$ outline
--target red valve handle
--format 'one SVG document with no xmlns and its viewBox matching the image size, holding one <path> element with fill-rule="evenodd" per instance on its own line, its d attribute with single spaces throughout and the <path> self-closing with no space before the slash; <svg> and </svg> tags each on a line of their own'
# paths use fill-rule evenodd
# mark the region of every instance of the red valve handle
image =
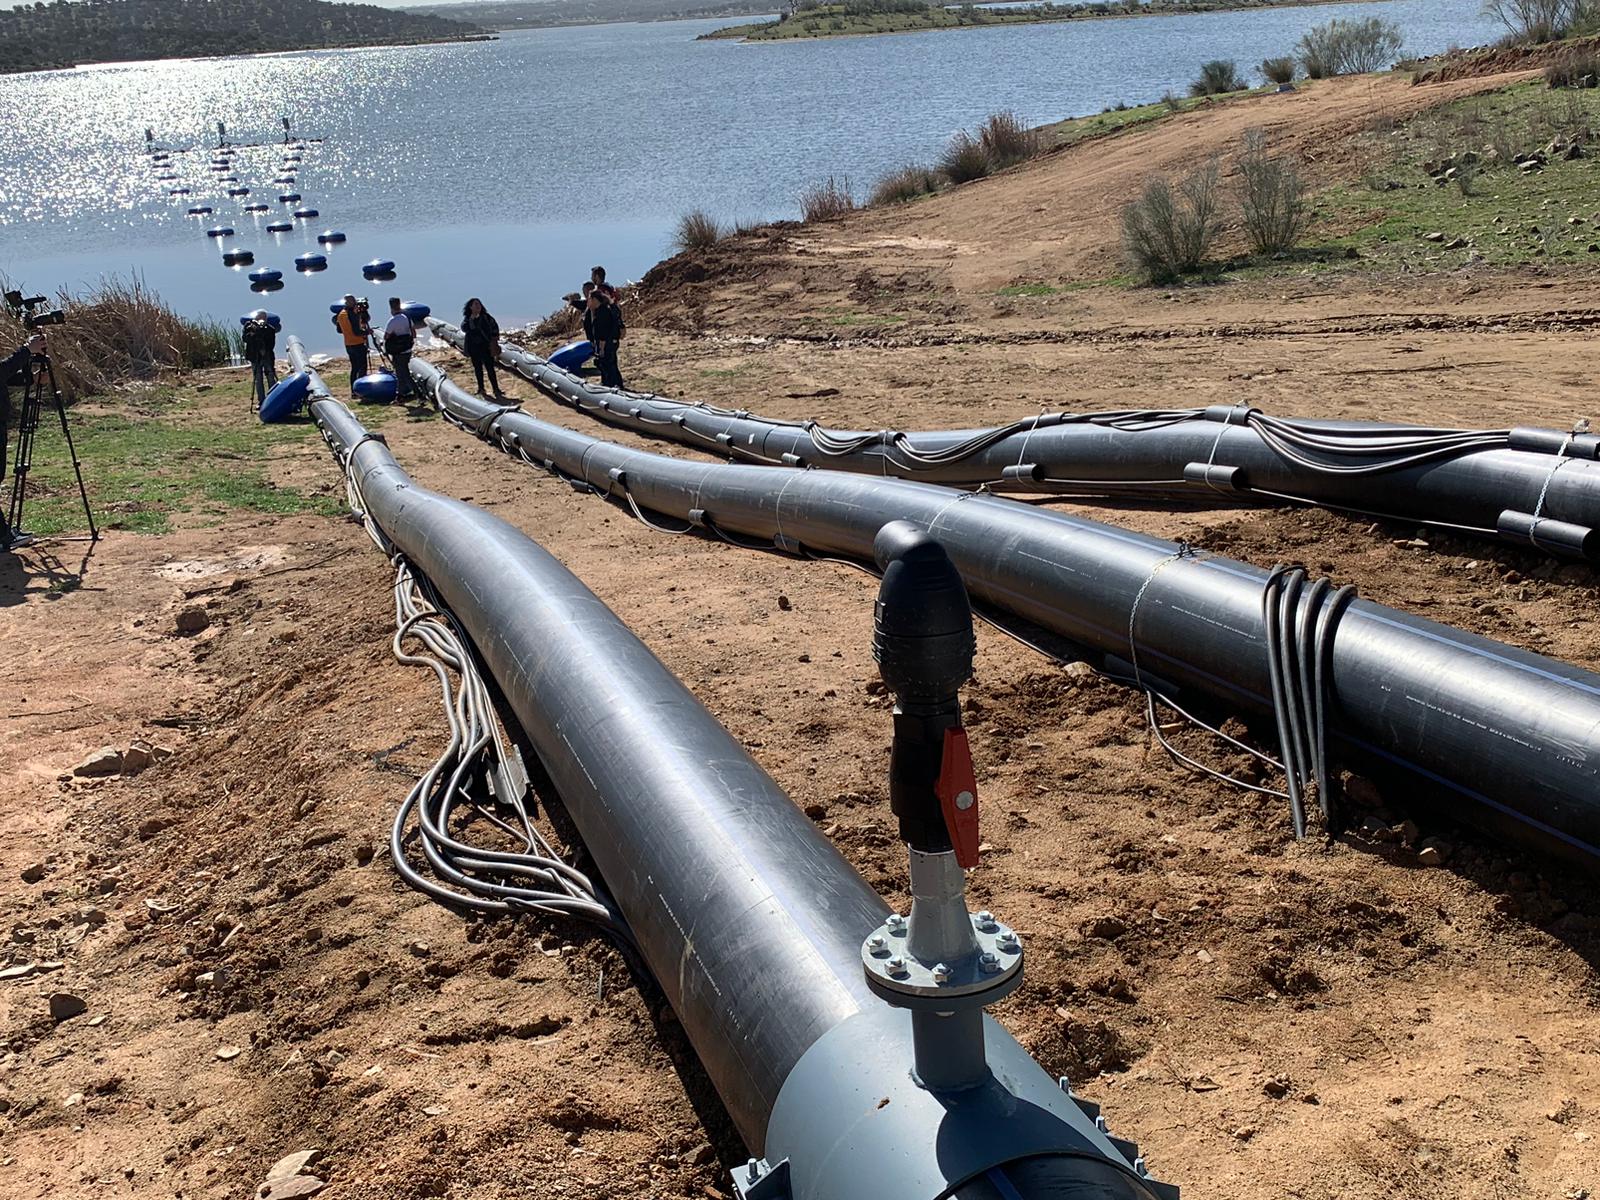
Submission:
<svg viewBox="0 0 1600 1200">
<path fill-rule="evenodd" d="M 951 727 L 946 729 L 943 745 L 941 767 L 936 789 L 958 864 L 965 869 L 977 867 L 979 859 L 979 815 L 977 787 L 965 728 Z"/>
</svg>

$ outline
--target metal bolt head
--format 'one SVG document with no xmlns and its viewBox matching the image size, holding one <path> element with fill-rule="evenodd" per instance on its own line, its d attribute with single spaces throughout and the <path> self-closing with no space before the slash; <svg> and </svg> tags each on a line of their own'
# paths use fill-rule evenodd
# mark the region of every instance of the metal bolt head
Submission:
<svg viewBox="0 0 1600 1200">
<path fill-rule="evenodd" d="M 945 963 L 941 962 L 935 964 L 931 970 L 931 974 L 933 981 L 937 984 L 943 984 L 948 983 L 951 977 L 951 972 L 949 967 Z"/>
<path fill-rule="evenodd" d="M 903 932 L 906 926 L 906 918 L 898 914 L 890 914 L 885 921 L 885 925 L 891 933 L 899 933 Z"/>
<path fill-rule="evenodd" d="M 884 966 L 889 975 L 898 977 L 908 973 L 906 961 L 903 957 L 895 956 L 888 959 Z"/>
<path fill-rule="evenodd" d="M 1000 934 L 998 938 L 998 942 L 1002 948 L 1011 951 L 1020 948 L 1020 943 L 1017 934 L 1012 930 L 1007 929 Z"/>
<path fill-rule="evenodd" d="M 1000 964 L 998 956 L 993 951 L 985 951 L 979 956 L 980 969 L 986 973 L 993 973 L 1000 971 Z"/>
<path fill-rule="evenodd" d="M 986 925 L 993 924 L 995 920 L 993 913 L 987 910 L 982 910 L 973 915 L 975 920 L 978 924 Z"/>
<path fill-rule="evenodd" d="M 886 951 L 887 947 L 887 940 L 882 934 L 874 933 L 866 940 L 867 948 L 874 954 L 878 954 Z"/>
</svg>

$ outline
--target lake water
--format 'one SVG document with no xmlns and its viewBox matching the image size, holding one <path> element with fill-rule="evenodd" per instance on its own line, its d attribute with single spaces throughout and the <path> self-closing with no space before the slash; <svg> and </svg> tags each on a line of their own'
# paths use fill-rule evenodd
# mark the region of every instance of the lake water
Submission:
<svg viewBox="0 0 1600 1200">
<path fill-rule="evenodd" d="M 1008 108 L 1035 124 L 1182 91 L 1205 59 L 1234 58 L 1243 66 L 1289 51 L 1302 32 L 1332 17 L 1381 16 L 1402 26 L 1408 53 L 1426 54 L 1495 37 L 1476 0 L 1386 0 L 1376 3 L 1107 20 L 788 43 L 696 42 L 696 35 L 731 21 L 678 22 L 514 31 L 493 42 L 116 65 L 0 78 L 0 125 L 13 133 L 0 144 L 0 272 L 35 292 L 136 271 L 180 311 L 229 318 L 264 303 L 315 349 L 334 343 L 326 305 L 348 289 L 377 298 L 397 292 L 448 313 L 476 294 L 506 323 L 542 316 L 599 261 L 619 280 L 636 277 L 665 255 L 677 216 L 698 207 L 728 219 L 795 216 L 800 190 L 831 173 L 849 176 L 863 192 L 879 174 L 913 159 L 931 160 L 955 131 Z M 236 162 L 240 183 L 273 209 L 263 217 L 246 215 L 209 168 L 218 119 L 236 142 L 272 142 L 285 112 L 308 139 L 294 188 L 321 216 L 281 235 L 263 229 L 294 206 L 277 203 L 281 147 L 242 150 Z M 270 298 L 252 296 L 244 272 L 220 265 L 221 246 L 252 248 L 258 265 L 283 269 L 288 285 Z M 350 241 L 330 251 L 330 270 L 302 278 L 292 266 L 324 227 L 345 231 Z M 173 157 L 181 183 L 158 183 L 142 147 L 147 125 L 161 145 L 196 148 Z M 376 256 L 397 262 L 397 282 L 364 284 L 358 266 Z M 204 237 L 211 222 L 234 226 L 234 239 Z M 188 203 L 212 204 L 216 217 L 185 217 Z M 189 186 L 192 196 L 169 198 L 172 186 Z"/>
</svg>

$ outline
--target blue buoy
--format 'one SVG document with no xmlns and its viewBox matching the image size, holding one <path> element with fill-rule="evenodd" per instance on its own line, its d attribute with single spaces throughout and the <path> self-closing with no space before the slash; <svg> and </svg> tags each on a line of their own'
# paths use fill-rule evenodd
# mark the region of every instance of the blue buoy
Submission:
<svg viewBox="0 0 1600 1200">
<path fill-rule="evenodd" d="M 266 310 L 258 309 L 249 313 L 241 315 L 239 319 L 241 326 L 248 324 L 252 319 L 264 319 L 276 331 L 281 331 L 282 327 L 281 319 L 278 314 Z"/>
<path fill-rule="evenodd" d="M 213 213 L 212 207 L 208 205 L 193 205 L 187 211 L 189 215 L 205 215 Z"/>
<path fill-rule="evenodd" d="M 177 180 L 180 177 L 174 173 L 165 173 L 157 176 L 157 181 L 164 182 L 169 182 Z"/>
<path fill-rule="evenodd" d="M 231 197 L 240 197 L 249 195 L 251 189 L 247 187 L 237 187 L 228 189 L 227 194 Z"/>
<path fill-rule="evenodd" d="M 263 213 L 269 211 L 269 205 L 262 203 L 257 202 L 246 204 L 242 210 L 248 213 Z"/>
<path fill-rule="evenodd" d="M 243 266 L 252 264 L 254 260 L 253 251 L 246 249 L 224 251 L 222 258 L 224 266 Z"/>
<path fill-rule="evenodd" d="M 288 222 L 273 222 L 266 225 L 266 230 L 271 233 L 279 233 L 288 232 L 293 229 L 292 223 Z"/>
<path fill-rule="evenodd" d="M 397 392 L 396 378 L 392 373 L 385 371 L 377 371 L 353 380 L 352 391 L 360 400 L 393 400 Z"/>
<path fill-rule="evenodd" d="M 297 256 L 294 261 L 297 269 L 303 271 L 320 271 L 327 268 L 327 260 L 324 254 L 309 252 Z"/>
<path fill-rule="evenodd" d="M 344 305 L 341 299 L 341 301 L 330 304 L 329 307 L 331 313 L 336 315 L 344 309 Z"/>
<path fill-rule="evenodd" d="M 257 294 L 281 291 L 285 286 L 284 282 L 280 279 L 261 282 L 254 282 L 249 285 L 252 292 Z"/>
<path fill-rule="evenodd" d="M 344 243 L 346 240 L 346 236 L 343 232 L 332 230 L 326 230 L 317 236 L 317 241 L 321 244 L 327 245 Z"/>
<path fill-rule="evenodd" d="M 593 355 L 593 346 L 589 340 L 577 340 L 562 346 L 548 356 L 548 361 L 553 365 L 563 370 L 574 371 Z"/>
<path fill-rule="evenodd" d="M 239 183 L 239 177 L 235 175 L 223 175 L 216 182 L 226 183 Z"/>
<path fill-rule="evenodd" d="M 229 237 L 234 235 L 234 228 L 227 226 L 220 226 L 211 228 L 206 231 L 206 236 L 213 238 Z"/>
<path fill-rule="evenodd" d="M 413 325 L 419 325 L 432 313 L 429 305 L 420 302 L 406 301 L 401 304 L 401 311 L 406 315 Z"/>
<path fill-rule="evenodd" d="M 388 273 L 395 271 L 395 264 L 392 260 L 374 259 L 365 264 L 362 269 L 364 273 Z"/>
<path fill-rule="evenodd" d="M 169 189 L 169 195 L 174 196 L 182 196 L 190 194 L 190 189 L 186 187 L 180 187 Z"/>
<path fill-rule="evenodd" d="M 283 193 L 278 196 L 279 201 L 286 204 L 299 202 L 302 198 L 301 194 L 293 192 Z"/>
<path fill-rule="evenodd" d="M 274 178 L 273 182 L 279 184 L 293 184 L 297 181 L 295 175 L 291 174 L 287 174 Z"/>
<path fill-rule="evenodd" d="M 264 423 L 273 423 L 285 421 L 301 408 L 310 390 L 310 379 L 306 372 L 296 372 L 283 378 L 264 398 L 259 411 L 260 420 Z"/>
<path fill-rule="evenodd" d="M 302 208 L 294 211 L 292 215 L 298 219 L 313 219 L 320 215 L 318 210 L 314 208 Z"/>
<path fill-rule="evenodd" d="M 282 270 L 270 268 L 260 268 L 249 273 L 249 280 L 255 284 L 265 284 L 282 281 Z"/>
</svg>

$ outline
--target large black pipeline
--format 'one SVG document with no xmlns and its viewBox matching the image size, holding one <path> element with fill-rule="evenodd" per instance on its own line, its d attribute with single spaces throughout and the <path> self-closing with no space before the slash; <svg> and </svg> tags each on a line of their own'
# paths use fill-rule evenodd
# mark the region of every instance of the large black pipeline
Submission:
<svg viewBox="0 0 1600 1200">
<path fill-rule="evenodd" d="M 596 386 L 504 341 L 500 360 L 550 397 L 613 425 L 665 438 L 744 462 L 817 467 L 996 490 L 1091 495 L 1130 493 L 1213 499 L 1291 501 L 1410 520 L 1502 538 L 1567 557 L 1600 559 L 1600 435 L 1531 427 L 1494 430 L 1437 429 L 1385 423 L 1278 418 L 1247 406 L 1073 414 L 1047 413 L 994 428 L 916 433 L 828 431 L 814 421 L 783 421 L 734 410 Z M 430 319 L 432 330 L 459 347 L 463 336 L 454 325 Z"/>
<path fill-rule="evenodd" d="M 743 535 L 793 553 L 813 551 L 871 563 L 873 536 L 887 522 L 904 518 L 933 533 L 948 550 L 975 599 L 1066 639 L 1103 671 L 1174 698 L 1195 694 L 1237 709 L 1275 713 L 1302 761 L 1316 763 L 1324 734 L 1345 749 L 1415 773 L 1463 801 L 1453 813 L 1541 849 L 1588 857 L 1600 854 L 1600 675 L 1314 584 L 1269 587 L 1269 573 L 1250 565 L 1096 522 L 994 496 L 926 484 L 813 470 L 690 462 L 617 446 L 469 395 L 430 363 L 413 361 L 414 377 L 448 417 L 500 448 L 634 506 L 728 535 Z"/>
<path fill-rule="evenodd" d="M 604 604 L 554 558 L 507 522 L 414 485 L 379 438 L 367 432 L 309 369 L 303 345 L 290 338 L 289 359 L 312 378 L 311 413 L 351 480 L 366 514 L 437 590 L 493 675 L 552 781 L 658 981 L 747 1144 L 771 1160 L 735 1177 L 742 1200 L 1037 1200 L 1066 1195 L 1092 1200 L 1155 1200 L 1176 1190 L 1150 1181 L 1127 1144 L 1110 1139 L 1088 1102 L 1074 1101 L 999 1025 L 987 1019 L 987 1049 L 994 1076 L 986 1086 L 940 1099 L 910 1084 L 911 1016 L 876 999 L 863 981 L 862 940 L 887 915 L 887 907 L 735 740 Z"/>
</svg>

